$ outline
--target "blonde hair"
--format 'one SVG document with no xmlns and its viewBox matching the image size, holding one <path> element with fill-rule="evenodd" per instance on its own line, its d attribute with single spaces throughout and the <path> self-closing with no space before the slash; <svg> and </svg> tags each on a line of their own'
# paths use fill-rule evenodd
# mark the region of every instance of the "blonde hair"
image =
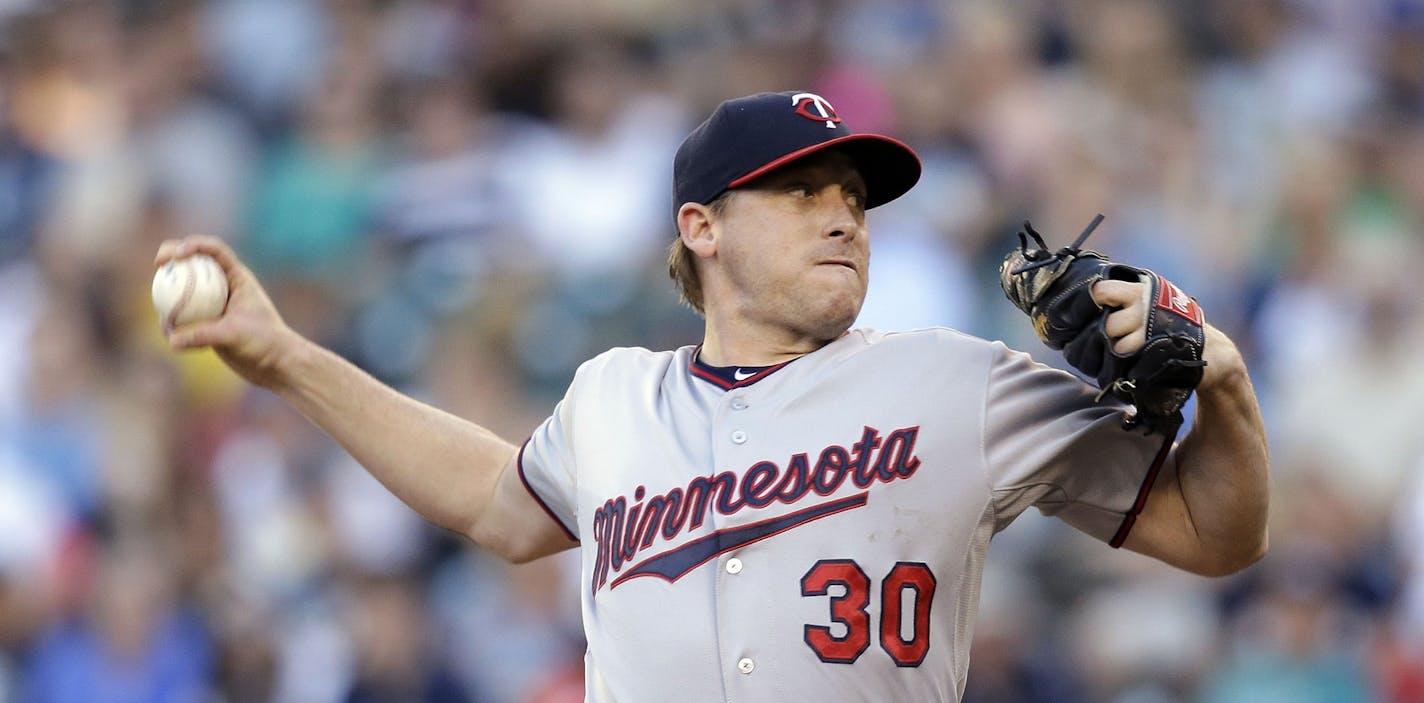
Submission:
<svg viewBox="0 0 1424 703">
<path fill-rule="evenodd" d="M 699 313 L 705 315 L 703 291 L 699 272 L 696 265 L 696 256 L 678 236 L 671 244 L 668 251 L 668 272 L 675 284 L 682 301 Z M 732 191 L 728 190 L 720 194 L 706 205 L 714 217 L 722 215 Z"/>
</svg>

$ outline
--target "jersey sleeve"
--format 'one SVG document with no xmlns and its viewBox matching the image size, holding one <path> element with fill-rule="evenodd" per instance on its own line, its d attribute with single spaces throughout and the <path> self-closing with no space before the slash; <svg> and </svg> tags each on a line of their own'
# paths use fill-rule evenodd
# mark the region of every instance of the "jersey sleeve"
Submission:
<svg viewBox="0 0 1424 703">
<path fill-rule="evenodd" d="M 1096 402 L 1097 390 L 1071 374 L 1033 361 L 1030 356 L 995 342 L 985 397 L 984 420 L 984 449 L 996 515 L 996 530 L 1002 529 L 1032 504 L 1048 515 L 1054 515 L 1087 534 L 1119 547 L 1167 455 L 1161 436 L 1122 429 L 1124 404 L 1110 398 Z"/>
<path fill-rule="evenodd" d="M 576 508 L 576 477 L 575 454 L 571 445 L 574 390 L 572 384 L 564 399 L 559 402 L 551 416 L 538 427 L 520 449 L 517 460 L 519 476 L 528 492 L 570 538 L 578 541 Z"/>
</svg>

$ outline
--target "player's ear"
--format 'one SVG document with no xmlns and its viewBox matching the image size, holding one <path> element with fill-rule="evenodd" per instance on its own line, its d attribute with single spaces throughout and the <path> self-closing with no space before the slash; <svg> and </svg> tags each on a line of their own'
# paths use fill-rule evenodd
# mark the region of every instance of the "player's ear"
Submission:
<svg viewBox="0 0 1424 703">
<path fill-rule="evenodd" d="M 677 217 L 680 238 L 689 249 L 700 258 L 709 258 L 716 253 L 716 229 L 714 225 L 714 214 L 709 206 L 694 202 L 683 203 L 679 209 Z"/>
</svg>

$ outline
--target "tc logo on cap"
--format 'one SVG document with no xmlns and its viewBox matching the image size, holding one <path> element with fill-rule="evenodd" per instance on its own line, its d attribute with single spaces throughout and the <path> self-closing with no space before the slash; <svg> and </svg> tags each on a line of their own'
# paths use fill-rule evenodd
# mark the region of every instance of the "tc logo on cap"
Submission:
<svg viewBox="0 0 1424 703">
<path fill-rule="evenodd" d="M 796 114 L 815 121 L 824 121 L 827 128 L 833 128 L 842 121 L 837 114 L 834 108 L 827 100 L 820 96 L 812 93 L 798 93 L 791 97 L 792 103 L 796 108 Z"/>
</svg>

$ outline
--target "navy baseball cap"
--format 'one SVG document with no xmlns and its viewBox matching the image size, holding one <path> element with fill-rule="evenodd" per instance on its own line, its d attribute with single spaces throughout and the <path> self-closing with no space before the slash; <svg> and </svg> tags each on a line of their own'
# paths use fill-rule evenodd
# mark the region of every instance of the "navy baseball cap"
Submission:
<svg viewBox="0 0 1424 703">
<path fill-rule="evenodd" d="M 913 150 L 901 141 L 883 135 L 852 132 L 825 98 L 809 92 L 790 91 L 777 93 L 762 93 L 725 101 L 683 141 L 674 158 L 674 213 L 687 202 L 707 204 L 724 192 L 823 149 L 833 149 L 849 155 L 867 184 L 866 208 L 872 208 L 891 201 L 907 192 L 919 179 L 922 164 Z"/>
</svg>

